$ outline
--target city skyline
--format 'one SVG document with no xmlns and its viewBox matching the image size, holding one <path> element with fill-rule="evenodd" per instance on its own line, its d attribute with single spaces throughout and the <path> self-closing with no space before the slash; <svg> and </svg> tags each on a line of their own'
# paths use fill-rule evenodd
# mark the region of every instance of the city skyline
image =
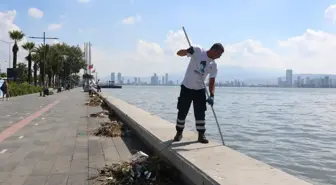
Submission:
<svg viewBox="0 0 336 185">
<path fill-rule="evenodd" d="M 272 84 L 266 83 L 247 83 L 243 80 L 237 78 L 233 80 L 220 81 L 216 81 L 216 86 L 233 87 L 283 87 L 308 88 L 336 88 L 336 75 L 320 74 L 316 75 L 312 74 L 294 74 L 292 69 L 286 69 L 283 76 L 277 78 L 277 83 Z M 126 85 L 179 85 L 183 80 L 169 80 L 169 73 L 159 74 L 155 73 L 151 76 L 149 80 L 145 80 L 140 77 L 127 77 L 126 81 L 120 72 L 117 72 L 118 79 L 115 83 Z M 111 72 L 111 76 L 109 81 L 114 81 L 115 77 L 115 72 Z M 293 78 L 296 77 L 296 79 Z"/>
<path fill-rule="evenodd" d="M 280 87 L 287 87 L 306 88 L 336 88 L 336 77 L 334 77 L 331 75 L 324 75 L 320 77 L 313 77 L 313 78 L 308 76 L 304 77 L 306 75 L 296 75 L 296 79 L 293 80 L 293 70 L 291 69 L 287 69 L 286 72 L 285 76 L 285 80 L 281 79 L 283 78 L 281 77 L 278 78 L 278 84 L 276 84 Z"/>
</svg>

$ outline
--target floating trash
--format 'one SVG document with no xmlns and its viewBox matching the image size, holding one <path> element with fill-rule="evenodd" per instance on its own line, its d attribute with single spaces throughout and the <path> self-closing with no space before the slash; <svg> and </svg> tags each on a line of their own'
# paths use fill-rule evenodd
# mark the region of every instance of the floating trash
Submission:
<svg viewBox="0 0 336 185">
<path fill-rule="evenodd" d="M 143 152 L 139 151 L 133 155 L 130 161 L 117 164 L 113 164 L 110 166 L 106 166 L 99 171 L 99 175 L 94 179 L 96 180 L 95 185 L 158 185 L 169 184 L 178 180 L 179 176 L 177 170 L 167 163 L 162 160 L 158 157 L 150 157 Z"/>
</svg>

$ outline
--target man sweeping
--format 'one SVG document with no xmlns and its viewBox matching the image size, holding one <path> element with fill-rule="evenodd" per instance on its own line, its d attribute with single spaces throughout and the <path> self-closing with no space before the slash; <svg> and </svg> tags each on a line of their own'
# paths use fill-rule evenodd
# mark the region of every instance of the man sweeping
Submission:
<svg viewBox="0 0 336 185">
<path fill-rule="evenodd" d="M 184 77 L 182 83 L 177 105 L 178 113 L 176 123 L 176 130 L 177 132 L 174 138 L 174 141 L 179 141 L 183 138 L 182 134 L 185 126 L 185 121 L 192 102 L 193 104 L 196 127 L 197 132 L 198 130 L 198 142 L 203 143 L 207 143 L 209 142 L 205 135 L 205 113 L 207 109 L 206 105 L 207 101 L 210 106 L 213 106 L 214 102 L 215 79 L 217 74 L 217 63 L 213 60 L 220 58 L 224 51 L 224 47 L 219 43 L 215 43 L 209 50 L 205 51 L 204 49 L 197 47 L 191 47 L 188 49 L 182 49 L 177 52 L 177 55 L 182 57 L 187 56 L 191 58 Z M 208 74 L 210 74 L 209 79 L 209 88 L 210 96 L 207 100 L 206 96 L 204 82 Z"/>
</svg>

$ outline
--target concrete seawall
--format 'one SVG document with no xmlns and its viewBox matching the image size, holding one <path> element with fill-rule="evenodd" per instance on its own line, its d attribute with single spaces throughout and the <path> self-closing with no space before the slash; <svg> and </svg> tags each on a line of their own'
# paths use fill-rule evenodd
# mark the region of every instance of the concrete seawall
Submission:
<svg viewBox="0 0 336 185">
<path fill-rule="evenodd" d="M 182 178 L 189 184 L 202 185 L 218 184 L 227 185 L 310 185 L 310 183 L 288 174 L 278 169 L 224 146 L 214 141 L 210 141 L 209 144 L 201 144 L 196 142 L 197 138 L 197 134 L 191 131 L 184 130 L 184 136 L 181 142 L 173 143 L 172 139 L 176 131 L 174 124 L 162 119 L 161 118 L 116 98 L 111 96 L 106 96 L 102 93 L 100 95 L 107 104 L 123 122 L 133 129 L 148 147 L 159 153 L 181 171 Z"/>
</svg>

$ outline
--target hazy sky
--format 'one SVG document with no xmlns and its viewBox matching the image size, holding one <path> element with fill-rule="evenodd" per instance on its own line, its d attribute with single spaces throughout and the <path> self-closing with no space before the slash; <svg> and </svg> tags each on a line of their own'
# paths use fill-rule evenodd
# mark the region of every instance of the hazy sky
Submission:
<svg viewBox="0 0 336 185">
<path fill-rule="evenodd" d="M 2 0 L 0 4 L 0 40 L 8 40 L 8 30 L 15 29 L 20 29 L 29 36 L 41 36 L 44 30 L 48 36 L 59 37 L 60 41 L 83 46 L 84 42 L 91 41 L 93 45 L 92 52 L 92 61 L 100 76 L 106 76 L 112 71 L 121 72 L 125 75 L 147 76 L 155 72 L 159 74 L 185 71 L 188 60 L 174 56 L 177 49 L 187 47 L 187 42 L 180 27 L 185 26 L 193 44 L 208 48 L 214 42 L 221 42 L 225 45 L 226 51 L 222 59 L 217 61 L 219 65 L 234 65 L 248 67 L 259 67 L 284 69 L 290 68 L 299 73 L 336 73 L 336 24 L 336 6 L 329 0 L 238 0 L 234 1 L 220 0 L 194 1 L 182 1 L 172 0 L 168 1 L 140 0 L 16 0 L 6 1 Z M 8 45 L 0 43 L 0 62 L 3 69 L 8 66 L 3 61 L 8 59 Z M 27 54 L 20 48 L 20 60 Z M 26 38 L 23 42 L 30 40 Z"/>
</svg>

